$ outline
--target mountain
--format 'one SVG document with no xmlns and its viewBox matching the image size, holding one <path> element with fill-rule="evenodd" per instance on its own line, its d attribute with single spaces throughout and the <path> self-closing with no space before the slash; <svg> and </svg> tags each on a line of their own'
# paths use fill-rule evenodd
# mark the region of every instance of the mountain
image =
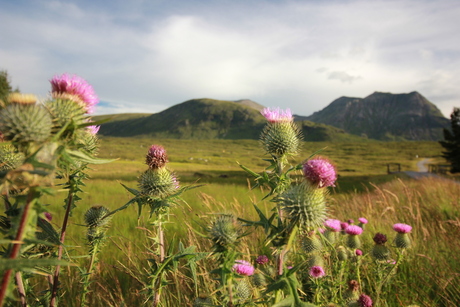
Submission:
<svg viewBox="0 0 460 307">
<path fill-rule="evenodd" d="M 335 100 L 322 110 L 314 113 L 310 116 L 296 118 L 299 120 L 308 120 L 313 122 L 327 124 L 344 130 L 349 133 L 379 140 L 439 140 L 443 138 L 442 129 L 449 126 L 449 120 L 445 118 L 437 107 L 417 92 L 413 92 L 405 94 L 396 94 L 377 92 L 363 98 L 341 97 Z"/>
<path fill-rule="evenodd" d="M 145 136 L 163 138 L 192 139 L 259 139 L 262 130 L 266 123 L 266 119 L 260 114 L 260 110 L 264 108 L 262 105 L 247 99 L 235 101 L 224 101 L 204 98 L 206 99 L 192 99 L 169 108 L 159 113 L 151 114 L 123 114 L 96 116 L 92 119 L 96 121 L 110 118 L 110 121 L 101 125 L 99 134 L 109 136 L 121 136 L 125 137 L 138 136 Z M 306 141 L 360 141 L 361 137 L 351 135 L 336 127 L 305 121 L 299 121 L 298 124 L 302 131 Z"/>
</svg>

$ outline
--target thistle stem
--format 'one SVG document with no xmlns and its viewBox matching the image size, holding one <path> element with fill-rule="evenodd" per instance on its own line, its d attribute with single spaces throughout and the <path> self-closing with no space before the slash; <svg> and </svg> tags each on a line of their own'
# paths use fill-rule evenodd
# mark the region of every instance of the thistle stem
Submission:
<svg viewBox="0 0 460 307">
<path fill-rule="evenodd" d="M 62 260 L 62 257 L 67 226 L 69 217 L 73 202 L 73 195 L 74 189 L 72 184 L 69 191 L 69 194 L 67 199 L 66 210 L 61 230 L 60 243 L 58 250 L 58 260 Z M 57 265 L 53 277 L 52 291 L 51 294 L 50 307 L 57 306 L 57 294 L 59 278 L 60 270 L 61 265 Z"/>
<path fill-rule="evenodd" d="M 165 258 L 164 232 L 162 226 L 162 220 L 163 216 L 159 214 L 158 221 L 158 232 L 159 252 L 160 256 L 159 261 L 161 265 L 164 262 Z M 154 286 L 155 294 L 153 304 L 154 307 L 158 306 L 160 301 L 161 292 L 160 287 L 161 289 L 161 280 L 163 273 L 162 273 L 158 276 L 158 280 L 154 280 Z"/>
<path fill-rule="evenodd" d="M 16 232 L 15 242 L 12 247 L 9 259 L 16 259 L 19 254 L 21 245 L 21 241 L 23 240 L 25 234 L 27 222 L 32 205 L 33 199 L 35 196 L 35 189 L 29 192 L 26 202 L 24 206 L 17 233 Z M 5 299 L 9 281 L 11 277 L 13 270 L 8 268 L 4 273 L 0 289 L 0 306 L 3 306 L 4 299 Z"/>
</svg>

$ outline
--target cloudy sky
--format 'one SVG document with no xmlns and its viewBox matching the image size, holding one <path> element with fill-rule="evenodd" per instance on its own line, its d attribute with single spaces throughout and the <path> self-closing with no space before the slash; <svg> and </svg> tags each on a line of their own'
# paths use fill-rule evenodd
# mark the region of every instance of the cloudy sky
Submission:
<svg viewBox="0 0 460 307">
<path fill-rule="evenodd" d="M 155 113 L 192 98 L 211 98 L 225 100 L 251 99 L 267 107 L 289 108 L 296 114 L 307 116 L 322 109 L 340 96 L 365 97 L 376 91 L 396 93 L 419 92 L 432 102 L 448 117 L 454 107 L 460 107 L 460 0 L 379 0 L 369 1 L 359 0 L 325 1 L 303 0 L 115 0 L 108 1 L 90 0 L 57 1 L 34 0 L 0 0 L 0 70 L 8 70 L 13 88 L 47 97 L 50 87 L 48 80 L 58 73 L 78 74 L 92 84 L 101 101 L 95 114 L 135 112 Z"/>
</svg>

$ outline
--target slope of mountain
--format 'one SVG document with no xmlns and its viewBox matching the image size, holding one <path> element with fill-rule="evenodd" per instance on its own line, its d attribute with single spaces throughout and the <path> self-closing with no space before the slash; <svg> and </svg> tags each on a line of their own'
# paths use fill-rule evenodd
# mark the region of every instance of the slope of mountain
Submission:
<svg viewBox="0 0 460 307">
<path fill-rule="evenodd" d="M 449 126 L 449 120 L 445 118 L 437 107 L 416 91 L 406 94 L 394 94 L 388 93 L 376 92 L 364 98 L 340 97 L 327 106 L 326 108 L 307 117 L 300 117 L 300 118 L 337 127 L 349 133 L 379 140 L 437 140 L 442 139 L 442 128 Z"/>
<path fill-rule="evenodd" d="M 96 121 L 110 118 L 109 122 L 102 124 L 99 133 L 100 135 L 128 137 L 132 136 L 145 136 L 163 138 L 194 139 L 258 139 L 267 120 L 260 114 L 261 105 L 249 100 L 227 101 L 208 99 L 193 99 L 174 106 L 156 114 L 123 114 L 96 116 L 92 119 Z M 304 121 L 299 121 L 298 124 L 303 133 L 305 141 L 359 141 L 363 138 L 346 133 L 341 129 L 327 125 Z"/>
</svg>

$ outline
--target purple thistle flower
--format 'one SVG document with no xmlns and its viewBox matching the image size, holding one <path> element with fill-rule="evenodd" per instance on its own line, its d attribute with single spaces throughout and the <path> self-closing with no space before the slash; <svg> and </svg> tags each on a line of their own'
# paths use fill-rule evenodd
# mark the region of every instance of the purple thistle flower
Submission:
<svg viewBox="0 0 460 307">
<path fill-rule="evenodd" d="M 393 225 L 393 228 L 396 232 L 404 234 L 407 233 L 411 232 L 412 228 L 412 226 L 406 224 L 398 223 Z"/>
<path fill-rule="evenodd" d="M 362 256 L 363 254 L 362 250 L 358 249 L 356 249 L 355 252 L 356 256 Z"/>
<path fill-rule="evenodd" d="M 341 230 L 344 230 L 350 225 L 346 222 L 341 222 L 340 224 Z"/>
<path fill-rule="evenodd" d="M 373 303 L 372 300 L 369 296 L 365 294 L 361 294 L 358 300 L 358 305 L 361 307 L 372 307 Z"/>
<path fill-rule="evenodd" d="M 146 157 L 146 164 L 152 169 L 158 169 L 164 167 L 168 161 L 168 158 L 166 154 L 166 150 L 162 146 L 158 145 L 152 145 L 149 149 L 147 154 Z"/>
<path fill-rule="evenodd" d="M 77 102 L 83 103 L 88 114 L 93 113 L 95 105 L 99 102 L 98 98 L 94 91 L 93 87 L 89 84 L 84 79 L 80 77 L 75 75 L 71 76 L 67 74 L 64 74 L 60 76 L 56 75 L 50 81 L 52 88 L 52 94 L 54 95 L 65 94 L 77 97 L 78 101 Z"/>
<path fill-rule="evenodd" d="M 268 108 L 264 108 L 261 112 L 262 115 L 266 118 L 268 122 L 273 123 L 284 123 L 291 122 L 293 119 L 290 109 L 286 109 L 286 111 L 279 109 L 281 108 L 272 109 Z"/>
<path fill-rule="evenodd" d="M 256 262 L 257 263 L 260 265 L 263 265 L 269 262 L 269 258 L 265 255 L 261 255 L 257 257 Z"/>
<path fill-rule="evenodd" d="M 51 222 L 52 218 L 52 214 L 49 212 L 44 212 L 44 215 L 47 221 L 50 222 Z"/>
<path fill-rule="evenodd" d="M 340 220 L 334 219 L 328 219 L 324 222 L 324 226 L 328 228 L 328 229 L 332 231 L 337 232 L 341 230 L 341 224 Z"/>
<path fill-rule="evenodd" d="M 255 270 L 253 266 L 248 262 L 244 260 L 236 260 L 234 265 L 233 266 L 233 271 L 240 275 L 249 276 L 253 275 Z"/>
<path fill-rule="evenodd" d="M 387 242 L 387 238 L 386 235 L 385 235 L 381 233 L 376 233 L 373 239 L 376 244 L 378 245 L 382 245 L 386 243 Z"/>
<path fill-rule="evenodd" d="M 313 183 L 313 184 L 317 184 L 320 188 L 324 187 L 335 186 L 334 184 L 337 178 L 335 167 L 327 160 L 323 158 L 318 158 L 306 161 L 303 165 L 303 173 L 306 179 Z"/>
<path fill-rule="evenodd" d="M 87 129 L 90 134 L 95 135 L 97 134 L 100 128 L 100 126 L 99 125 L 95 126 L 97 125 L 93 125 L 91 126 L 87 126 Z"/>
<path fill-rule="evenodd" d="M 347 222 L 349 223 L 347 224 L 353 224 L 354 222 L 354 220 L 353 219 L 349 219 Z"/>
<path fill-rule="evenodd" d="M 319 278 L 325 276 L 325 272 L 324 269 L 320 266 L 312 266 L 310 269 L 309 273 L 312 277 L 317 278 Z"/>
<path fill-rule="evenodd" d="M 362 228 L 356 225 L 349 225 L 349 226 L 345 228 L 345 232 L 350 235 L 358 235 L 362 234 L 363 230 Z"/>
<path fill-rule="evenodd" d="M 366 218 L 362 217 L 361 217 L 357 220 L 362 224 L 367 224 L 368 222 L 368 220 Z"/>
</svg>

